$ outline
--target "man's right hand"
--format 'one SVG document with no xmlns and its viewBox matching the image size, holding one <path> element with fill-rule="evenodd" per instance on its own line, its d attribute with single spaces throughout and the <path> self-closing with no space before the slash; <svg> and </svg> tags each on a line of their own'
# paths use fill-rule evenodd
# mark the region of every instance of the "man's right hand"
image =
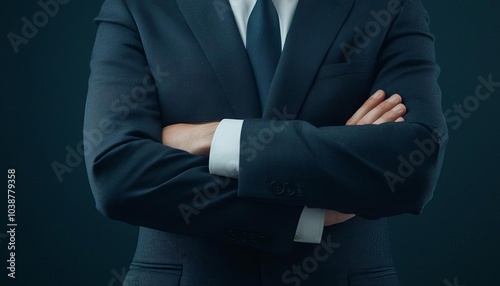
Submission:
<svg viewBox="0 0 500 286">
<path fill-rule="evenodd" d="M 378 90 L 360 107 L 346 123 L 346 125 L 355 125 L 380 124 L 390 122 L 400 122 L 405 121 L 403 117 L 406 113 L 406 107 L 402 102 L 401 95 L 395 94 L 385 100 L 385 92 L 382 90 Z M 355 216 L 355 214 L 345 214 L 332 210 L 325 210 L 325 217 L 324 226 L 328 226 L 344 222 Z"/>
<path fill-rule="evenodd" d="M 390 122 L 399 122 L 404 121 L 403 117 L 406 112 L 406 106 L 402 103 L 402 99 L 399 94 L 395 94 L 385 100 L 385 92 L 382 90 L 378 90 L 362 105 L 346 123 L 346 125 L 355 125 L 378 124 Z"/>
</svg>

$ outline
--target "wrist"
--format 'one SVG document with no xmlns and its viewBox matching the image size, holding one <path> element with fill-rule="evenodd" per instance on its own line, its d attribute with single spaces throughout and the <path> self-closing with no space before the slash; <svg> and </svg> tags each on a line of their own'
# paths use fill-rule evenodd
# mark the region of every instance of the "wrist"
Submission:
<svg viewBox="0 0 500 286">
<path fill-rule="evenodd" d="M 193 143 L 193 153 L 204 156 L 208 157 L 210 152 L 212 142 L 214 134 L 219 122 L 211 122 L 213 123 L 208 123 L 197 126 L 195 131 L 197 134 L 197 139 Z"/>
</svg>

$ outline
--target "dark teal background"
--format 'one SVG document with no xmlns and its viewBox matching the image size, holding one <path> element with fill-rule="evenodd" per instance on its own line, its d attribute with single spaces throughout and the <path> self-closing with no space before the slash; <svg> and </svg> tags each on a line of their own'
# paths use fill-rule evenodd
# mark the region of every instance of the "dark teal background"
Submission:
<svg viewBox="0 0 500 286">
<path fill-rule="evenodd" d="M 51 166 L 54 161 L 64 163 L 68 146 L 74 150 L 81 139 L 90 55 L 96 28 L 91 19 L 97 15 L 102 1 L 72 1 L 60 7 L 60 11 L 25 45 L 21 45 L 19 53 L 15 54 L 7 38 L 8 32 L 21 33 L 21 16 L 31 18 L 40 8 L 36 1 L 3 1 L 1 11 L 0 137 L 0 176 L 4 190 L 0 195 L 0 285 L 121 285 L 121 276 L 128 266 L 135 249 L 137 228 L 106 219 L 95 210 L 83 163 L 78 165 L 59 182 Z M 390 219 L 393 254 L 402 284 L 410 286 L 433 285 L 500 285 L 497 271 L 500 266 L 500 142 L 499 135 L 500 87 L 488 100 L 480 102 L 480 106 L 455 130 L 450 123 L 450 139 L 441 178 L 433 199 L 421 216 L 404 215 Z M 440 81 L 444 96 L 442 109 L 447 110 L 475 93 L 478 77 L 492 74 L 494 81 L 500 81 L 500 5 L 498 0 L 476 0 L 436 1 L 424 0 L 431 18 L 431 28 L 436 37 L 437 58 L 442 70 Z M 17 179 L 17 278 L 6 280 L 7 240 L 4 236 L 7 221 L 6 200 L 6 177 L 8 168 L 15 168 Z"/>
</svg>

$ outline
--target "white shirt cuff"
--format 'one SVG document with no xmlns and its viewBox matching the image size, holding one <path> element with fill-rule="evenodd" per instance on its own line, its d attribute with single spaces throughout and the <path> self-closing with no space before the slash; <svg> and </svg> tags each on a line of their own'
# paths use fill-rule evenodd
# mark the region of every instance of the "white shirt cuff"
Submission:
<svg viewBox="0 0 500 286">
<path fill-rule="evenodd" d="M 322 237 L 324 226 L 324 217 L 325 213 L 323 209 L 312 208 L 304 207 L 297 226 L 296 233 L 294 239 L 295 242 L 308 243 L 320 243 Z"/>
<path fill-rule="evenodd" d="M 241 133 L 243 122 L 243 120 L 227 119 L 223 119 L 219 124 L 215 132 L 212 140 L 210 153 L 209 156 L 209 172 L 212 174 L 233 178 L 237 178 L 239 173 L 240 142 Z"/>
</svg>

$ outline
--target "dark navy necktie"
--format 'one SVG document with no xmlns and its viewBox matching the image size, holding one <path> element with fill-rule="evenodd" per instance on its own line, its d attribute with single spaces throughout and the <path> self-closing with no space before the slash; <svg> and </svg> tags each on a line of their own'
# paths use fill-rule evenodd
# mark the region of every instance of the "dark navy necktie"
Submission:
<svg viewBox="0 0 500 286">
<path fill-rule="evenodd" d="M 261 106 L 264 106 L 269 89 L 281 54 L 281 41 L 279 21 L 278 15 L 272 0 L 258 0 L 250 15 L 247 27 L 246 48 L 253 71 L 259 94 Z"/>
</svg>

